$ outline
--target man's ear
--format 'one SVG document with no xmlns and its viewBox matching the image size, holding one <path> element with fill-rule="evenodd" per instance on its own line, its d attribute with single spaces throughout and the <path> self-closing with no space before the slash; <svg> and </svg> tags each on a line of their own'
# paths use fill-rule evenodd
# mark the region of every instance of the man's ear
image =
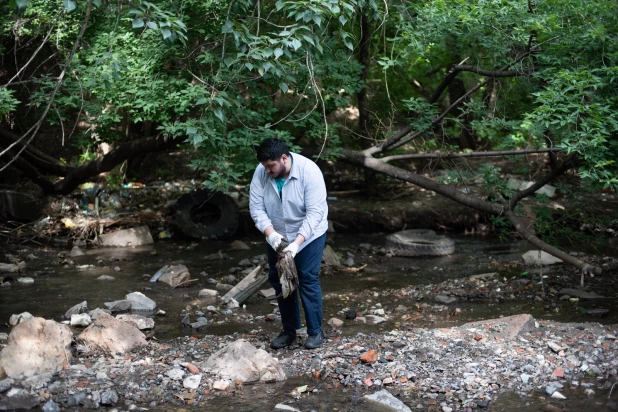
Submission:
<svg viewBox="0 0 618 412">
<path fill-rule="evenodd" d="M 281 161 L 285 161 L 289 160 L 289 156 L 285 155 L 287 154 L 282 154 L 281 159 Z"/>
</svg>

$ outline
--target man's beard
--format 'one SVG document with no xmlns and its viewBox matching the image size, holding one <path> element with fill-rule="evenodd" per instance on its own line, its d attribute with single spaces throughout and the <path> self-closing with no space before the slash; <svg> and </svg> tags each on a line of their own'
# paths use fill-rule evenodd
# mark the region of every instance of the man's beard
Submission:
<svg viewBox="0 0 618 412">
<path fill-rule="evenodd" d="M 278 161 L 280 168 L 279 173 L 276 175 L 272 177 L 276 179 L 279 178 L 283 178 L 285 174 L 286 170 L 284 163 L 280 160 Z"/>
</svg>

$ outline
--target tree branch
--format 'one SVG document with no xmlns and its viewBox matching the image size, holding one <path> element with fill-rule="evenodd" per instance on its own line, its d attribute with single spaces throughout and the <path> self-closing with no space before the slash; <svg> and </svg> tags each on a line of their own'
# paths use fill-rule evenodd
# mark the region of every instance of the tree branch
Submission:
<svg viewBox="0 0 618 412">
<path fill-rule="evenodd" d="M 481 157 L 511 156 L 518 155 L 522 155 L 536 153 L 557 152 L 563 150 L 560 148 L 543 148 L 539 149 L 528 149 L 504 151 L 478 152 L 460 153 L 423 153 L 389 156 L 378 159 L 382 161 L 387 162 L 396 160 L 413 159 L 454 159 L 458 158 Z"/>
<path fill-rule="evenodd" d="M 186 136 L 171 138 L 159 136 L 154 136 L 130 141 L 119 146 L 107 154 L 96 159 L 74 168 L 65 178 L 54 185 L 53 194 L 57 194 L 64 195 L 70 193 L 82 183 L 88 179 L 101 173 L 109 171 L 119 164 L 132 157 L 144 153 L 161 151 L 170 149 L 185 140 Z"/>
<path fill-rule="evenodd" d="M 570 153 L 561 165 L 557 168 L 553 170 L 544 177 L 540 179 L 527 189 L 519 191 L 510 199 L 508 208 L 511 210 L 516 206 L 519 201 L 532 194 L 545 185 L 553 180 L 557 177 L 561 175 L 574 166 L 574 160 L 576 157 L 576 153 Z"/>
<path fill-rule="evenodd" d="M 578 268 L 585 274 L 601 274 L 603 270 L 599 267 L 596 267 L 584 262 L 569 254 L 546 243 L 539 238 L 526 228 L 512 210 L 507 210 L 505 213 L 505 217 L 511 222 L 517 231 L 519 233 L 528 241 L 540 249 Z"/>
</svg>

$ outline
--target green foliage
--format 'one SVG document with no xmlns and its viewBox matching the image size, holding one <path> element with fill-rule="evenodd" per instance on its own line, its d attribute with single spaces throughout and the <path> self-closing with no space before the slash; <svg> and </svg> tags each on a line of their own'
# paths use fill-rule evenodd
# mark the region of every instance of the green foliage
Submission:
<svg viewBox="0 0 618 412">
<path fill-rule="evenodd" d="M 8 119 L 9 114 L 15 110 L 17 106 L 20 102 L 13 97 L 14 92 L 13 90 L 9 90 L 5 88 L 0 88 L 0 119 Z"/>
</svg>

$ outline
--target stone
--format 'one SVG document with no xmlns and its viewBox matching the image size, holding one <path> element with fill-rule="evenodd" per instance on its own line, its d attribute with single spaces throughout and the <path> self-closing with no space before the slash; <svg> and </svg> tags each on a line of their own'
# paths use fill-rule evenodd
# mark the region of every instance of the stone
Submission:
<svg viewBox="0 0 618 412">
<path fill-rule="evenodd" d="M 556 353 L 558 353 L 560 352 L 568 349 L 568 346 L 565 346 L 559 345 L 556 343 L 552 341 L 549 341 L 547 344 L 550 349 Z"/>
<path fill-rule="evenodd" d="M 234 286 L 232 285 L 221 283 L 220 282 L 216 284 L 215 288 L 219 291 L 224 292 L 228 292 L 234 288 Z"/>
<path fill-rule="evenodd" d="M 16 264 L 14 264 L 0 263 L 0 273 L 17 273 L 20 271 L 20 267 Z"/>
<path fill-rule="evenodd" d="M 245 242 L 238 240 L 236 240 L 231 243 L 230 248 L 232 250 L 249 250 L 251 249 Z"/>
<path fill-rule="evenodd" d="M 194 374 L 198 374 L 199 370 L 199 368 L 194 365 L 190 363 L 185 367 L 189 370 L 190 373 Z"/>
<path fill-rule="evenodd" d="M 11 389 L 12 385 L 16 384 L 15 383 L 15 380 L 11 378 L 5 377 L 4 379 L 0 380 L 0 393 L 4 393 L 10 389 Z"/>
<path fill-rule="evenodd" d="M 180 264 L 178 265 L 172 265 L 166 266 L 161 275 L 156 281 L 161 282 L 167 284 L 172 288 L 177 287 L 182 284 L 188 284 L 190 279 L 190 273 L 185 265 Z"/>
<path fill-rule="evenodd" d="M 496 272 L 490 272 L 492 273 L 488 273 L 473 275 L 469 277 L 469 280 L 475 281 L 476 280 L 482 280 L 484 281 L 496 278 L 498 275 L 498 273 Z"/>
<path fill-rule="evenodd" d="M 9 320 L 9 325 L 14 326 L 24 321 L 30 320 L 34 318 L 35 317 L 28 312 L 22 312 L 24 313 L 12 315 Z"/>
<path fill-rule="evenodd" d="M 34 283 L 34 279 L 30 277 L 21 277 L 17 279 L 18 283 L 25 284 L 32 284 Z"/>
<path fill-rule="evenodd" d="M 271 287 L 271 288 L 260 290 L 258 294 L 269 300 L 275 299 L 276 297 L 276 293 L 274 289 L 274 288 Z"/>
<path fill-rule="evenodd" d="M 1 333 L 0 334 L 0 343 L 3 343 L 7 341 L 8 339 L 8 334 L 3 332 Z"/>
<path fill-rule="evenodd" d="M 218 291 L 217 290 L 209 289 L 203 289 L 199 292 L 198 296 L 200 299 L 207 300 L 209 304 L 210 303 L 214 303 L 217 299 L 220 296 Z"/>
<path fill-rule="evenodd" d="M 126 300 L 118 300 L 120 301 L 109 302 L 105 302 L 104 304 L 108 309 L 111 313 L 123 312 L 127 311 L 131 309 L 131 302 Z"/>
<path fill-rule="evenodd" d="M 111 314 L 111 311 L 110 311 L 106 309 L 96 308 L 88 313 L 92 320 L 96 320 L 101 313 Z"/>
<path fill-rule="evenodd" d="M 196 375 L 191 375 L 187 377 L 183 380 L 183 384 L 184 388 L 191 389 L 196 389 L 199 387 L 201 380 L 202 375 L 198 374 Z"/>
<path fill-rule="evenodd" d="M 239 339 L 216 352 L 210 356 L 208 360 L 199 366 L 204 371 L 228 377 L 234 380 L 242 382 L 253 382 L 258 381 L 263 382 L 284 380 L 286 375 L 279 362 L 268 353 L 262 349 L 257 349 L 251 344 L 245 340 Z"/>
<path fill-rule="evenodd" d="M 582 299 L 607 299 L 607 297 L 599 295 L 595 293 L 587 292 L 579 289 L 571 288 L 564 288 L 560 290 L 560 294 L 564 294 L 568 295 L 572 297 L 576 297 Z"/>
<path fill-rule="evenodd" d="M 529 380 L 532 376 L 527 374 L 521 374 L 520 377 L 523 383 L 526 385 L 528 384 Z"/>
<path fill-rule="evenodd" d="M 473 322 L 465 324 L 459 327 L 463 332 L 471 329 L 475 329 L 488 327 L 490 337 L 492 338 L 497 337 L 511 340 L 524 333 L 531 331 L 535 329 L 535 320 L 530 314 L 521 314 L 500 318 Z"/>
<path fill-rule="evenodd" d="M 384 389 L 369 395 L 365 395 L 364 398 L 370 401 L 375 402 L 393 411 L 404 412 L 411 412 L 411 409 L 405 405 L 402 401 L 398 399 L 389 392 Z"/>
<path fill-rule="evenodd" d="M 87 302 L 88 301 L 84 301 L 78 304 L 77 304 L 72 307 L 66 312 L 64 316 L 67 319 L 71 319 L 72 314 L 79 314 L 84 313 L 88 311 Z"/>
<path fill-rule="evenodd" d="M 292 407 L 288 405 L 282 404 L 279 404 L 275 405 L 274 409 L 280 411 L 298 412 L 302 412 L 300 410 Z"/>
<path fill-rule="evenodd" d="M 153 244 L 154 240 L 147 225 L 133 228 L 115 231 L 116 232 L 100 235 L 98 238 L 100 246 L 115 247 L 134 247 L 144 245 Z"/>
<path fill-rule="evenodd" d="M 324 249 L 322 259 L 324 263 L 326 266 L 335 267 L 342 267 L 341 260 L 338 255 L 334 252 L 330 245 L 326 245 Z"/>
<path fill-rule="evenodd" d="M 226 391 L 229 387 L 230 386 L 230 382 L 228 381 L 218 380 L 213 383 L 213 388 L 216 390 L 222 391 Z"/>
<path fill-rule="evenodd" d="M 370 325 L 376 325 L 382 323 L 386 321 L 386 318 L 374 315 L 367 315 L 362 319 L 367 321 L 365 322 Z M 361 317 L 359 317 L 355 319 L 358 321 L 361 321 Z"/>
<path fill-rule="evenodd" d="M 208 320 L 204 317 L 199 317 L 196 322 L 190 324 L 191 328 L 196 329 L 202 328 L 203 327 L 208 326 Z"/>
<path fill-rule="evenodd" d="M 184 378 L 185 372 L 182 370 L 178 368 L 174 368 L 165 372 L 165 375 L 169 377 L 170 379 L 175 380 L 180 380 Z"/>
<path fill-rule="evenodd" d="M 92 323 L 92 319 L 90 317 L 87 313 L 83 313 L 79 314 L 75 314 L 71 315 L 71 317 L 70 322 L 71 326 L 78 326 L 85 327 Z"/>
<path fill-rule="evenodd" d="M 116 319 L 112 316 L 105 313 L 101 313 L 94 322 L 79 335 L 78 339 L 88 345 L 91 345 L 113 354 L 118 353 L 124 353 L 138 346 L 147 345 L 144 335 L 137 327 L 130 323 L 121 321 Z"/>
<path fill-rule="evenodd" d="M 60 412 L 61 410 L 59 406 L 51 400 L 49 400 L 44 404 L 43 409 L 42 407 L 43 412 Z"/>
<path fill-rule="evenodd" d="M 27 388 L 32 391 L 41 389 L 46 387 L 49 383 L 53 377 L 53 373 L 50 372 L 46 373 L 40 374 L 28 378 L 23 381 L 23 386 Z"/>
<path fill-rule="evenodd" d="M 101 405 L 112 406 L 116 404 L 120 398 L 115 390 L 110 388 L 100 393 L 100 403 Z"/>
<path fill-rule="evenodd" d="M 522 258 L 525 264 L 530 265 L 550 265 L 563 262 L 562 260 L 546 252 L 539 250 L 532 250 L 523 254 Z"/>
<path fill-rule="evenodd" d="M 126 295 L 125 299 L 131 303 L 131 311 L 135 311 L 152 312 L 155 310 L 157 306 L 155 302 L 140 292 L 133 292 Z"/>
<path fill-rule="evenodd" d="M 73 258 L 74 257 L 84 256 L 85 254 L 81 249 L 79 246 L 73 246 L 72 250 L 70 252 L 69 256 Z"/>
<path fill-rule="evenodd" d="M 559 399 L 563 400 L 567 398 L 564 395 L 557 391 L 554 391 L 551 396 L 551 397 L 555 399 Z"/>
<path fill-rule="evenodd" d="M 361 355 L 360 360 L 364 363 L 375 363 L 378 359 L 378 351 L 376 350 L 370 350 Z"/>
<path fill-rule="evenodd" d="M 96 280 L 107 281 L 113 281 L 116 279 L 112 276 L 106 275 L 102 275 L 97 278 L 96 279 Z"/>
<path fill-rule="evenodd" d="M 436 295 L 434 299 L 436 302 L 444 304 L 449 304 L 454 303 L 458 300 L 454 297 L 450 297 L 445 295 Z"/>
<path fill-rule="evenodd" d="M 133 324 L 135 326 L 140 330 L 154 329 L 155 325 L 155 321 L 151 318 L 141 316 L 134 314 L 121 314 L 116 316 L 116 319 Z"/>
<path fill-rule="evenodd" d="M 328 322 L 329 325 L 334 328 L 339 328 L 343 325 L 343 321 L 342 321 L 339 319 L 335 318 L 331 318 Z"/>
<path fill-rule="evenodd" d="M 49 372 L 59 372 L 66 365 L 70 364 L 72 356 L 70 347 L 73 339 L 73 335 L 69 327 L 58 323 L 52 320 L 46 320 L 38 317 L 20 323 L 13 328 L 9 336 L 8 342 L 0 354 L 0 366 L 11 379 L 23 379 Z"/>
</svg>

